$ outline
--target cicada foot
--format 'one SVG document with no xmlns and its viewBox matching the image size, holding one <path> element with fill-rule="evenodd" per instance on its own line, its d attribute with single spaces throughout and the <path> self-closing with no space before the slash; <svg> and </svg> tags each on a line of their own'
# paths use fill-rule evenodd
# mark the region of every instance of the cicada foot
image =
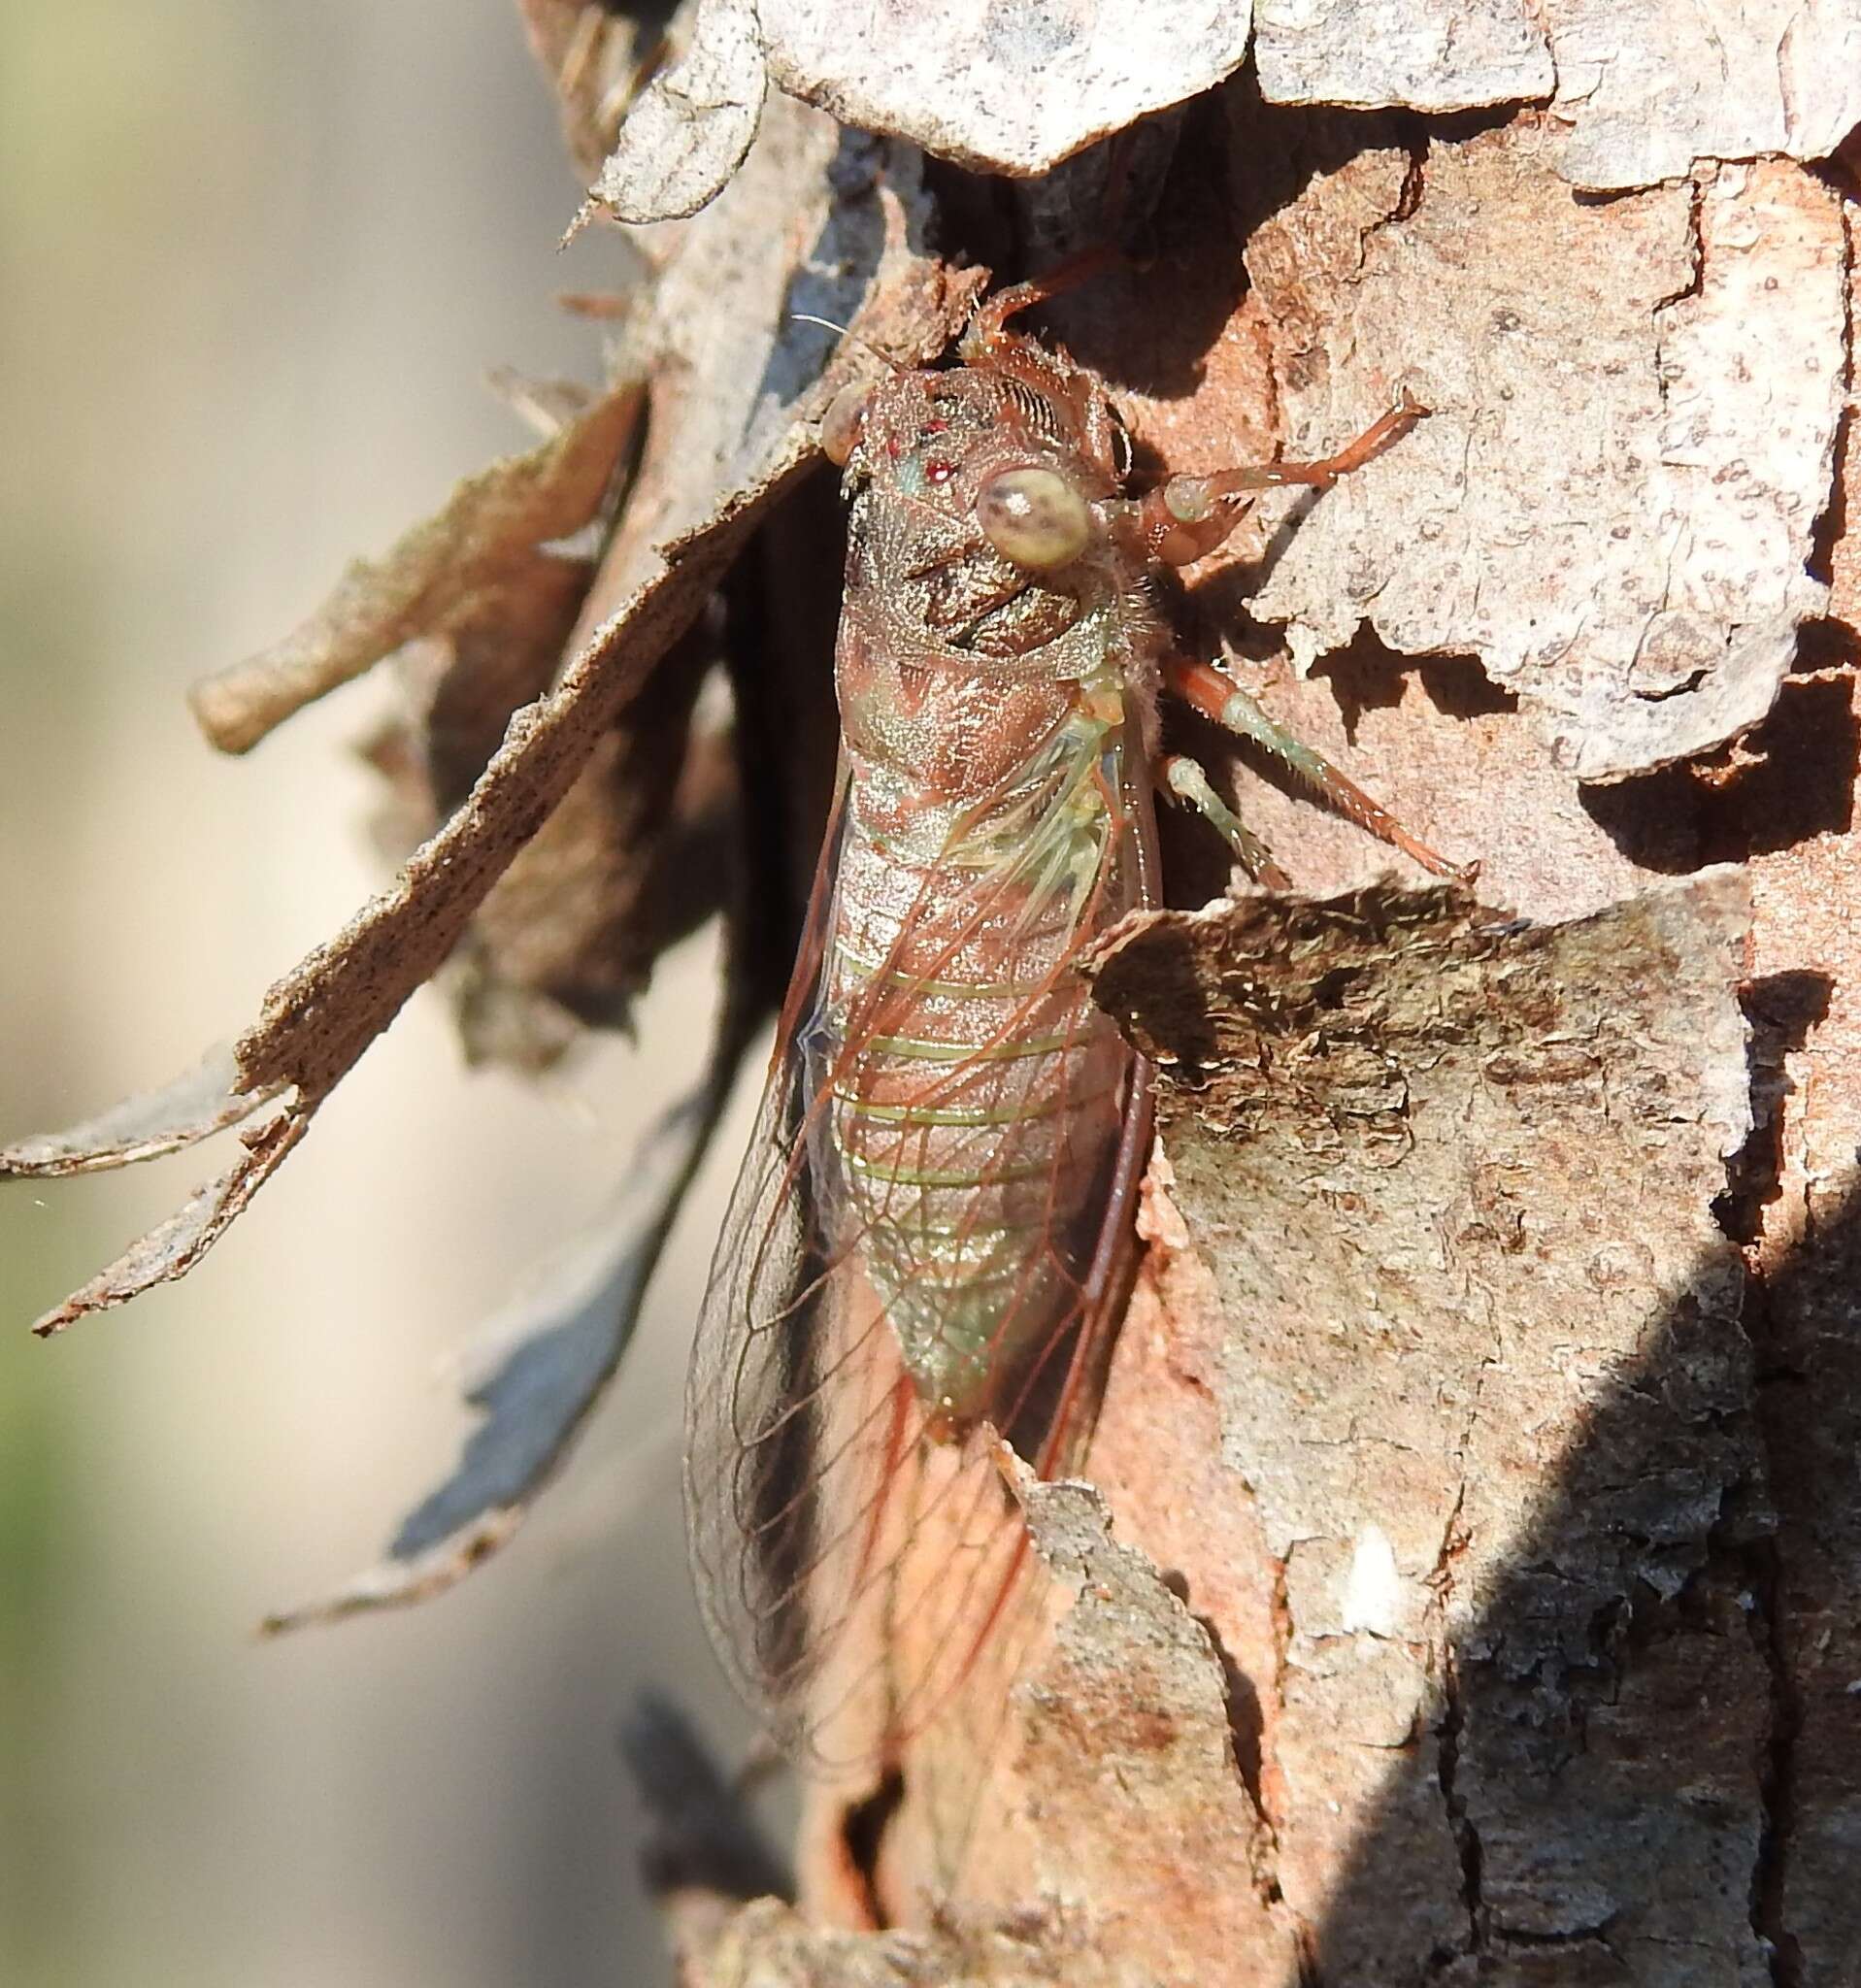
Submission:
<svg viewBox="0 0 1861 1988">
<path fill-rule="evenodd" d="M 1436 876 L 1471 883 L 1477 868 L 1451 863 L 1409 832 L 1393 815 L 1336 766 L 1282 727 L 1227 675 L 1207 663 L 1177 658 L 1165 662 L 1163 679 L 1169 690 L 1202 715 L 1263 748 L 1338 812 L 1410 857 Z M 1190 794 L 1182 797 L 1201 807 Z"/>
<path fill-rule="evenodd" d="M 1006 330 L 1009 319 L 1070 291 L 1085 282 L 1119 265 L 1123 258 L 1116 249 L 1099 245 L 1068 257 L 1041 276 L 1004 288 L 980 302 L 959 343 L 964 363 L 983 363 L 1015 335 Z"/>
<path fill-rule="evenodd" d="M 989 1427 L 982 1432 L 985 1456 L 1011 1499 L 1017 1505 L 1022 1505 L 1028 1485 L 1038 1479 L 1040 1473 L 1017 1453 L 1008 1439 Z"/>
<path fill-rule="evenodd" d="M 1201 764 L 1185 755 L 1170 754 L 1161 757 L 1154 772 L 1157 788 L 1202 815 L 1229 845 L 1237 861 L 1252 880 L 1274 890 L 1290 889 L 1290 879 L 1278 866 L 1264 843 L 1252 833 L 1213 787 Z"/>
</svg>

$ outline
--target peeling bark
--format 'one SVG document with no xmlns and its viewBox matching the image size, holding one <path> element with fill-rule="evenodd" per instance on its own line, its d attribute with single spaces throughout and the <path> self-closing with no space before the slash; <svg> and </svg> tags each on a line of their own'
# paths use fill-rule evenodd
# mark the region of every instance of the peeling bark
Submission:
<svg viewBox="0 0 1861 1988">
<path fill-rule="evenodd" d="M 1804 571 L 1825 496 L 1843 396 L 1841 354 L 1845 251 L 1838 201 L 1791 167 L 1733 168 L 1595 208 L 1573 199 L 1531 129 L 1517 125 L 1459 145 L 1432 143 L 1411 182 L 1388 154 L 1378 184 L 1363 154 L 1310 186 L 1264 229 L 1248 254 L 1296 447 L 1350 419 L 1352 398 L 1406 381 L 1436 413 L 1402 458 L 1314 512 L 1249 605 L 1285 634 L 1299 665 L 1342 647 L 1361 624 L 1402 653 L 1470 654 L 1538 720 L 1557 764 L 1581 780 L 1623 778 L 1718 746 L 1764 717 L 1792 660 L 1800 627 L 1826 605 L 1826 590 Z M 1751 342 L 1802 345 L 1802 361 L 1781 375 L 1750 367 Z M 1470 237 L 1469 215 L 1503 216 Z"/>
</svg>

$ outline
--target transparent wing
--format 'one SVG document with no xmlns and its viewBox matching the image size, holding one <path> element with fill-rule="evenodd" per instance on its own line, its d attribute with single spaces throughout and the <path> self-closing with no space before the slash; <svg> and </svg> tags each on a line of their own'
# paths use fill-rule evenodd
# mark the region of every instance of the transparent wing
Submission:
<svg viewBox="0 0 1861 1988">
<path fill-rule="evenodd" d="M 961 921 L 947 931 L 928 890 L 909 909 L 868 997 L 841 1009 L 839 1029 L 824 1047 L 818 1024 L 832 972 L 842 788 L 750 1150 L 729 1209 L 705 1301 L 687 1397 L 686 1496 L 693 1568 L 711 1634 L 737 1684 L 780 1741 L 818 1769 L 851 1771 L 892 1761 L 979 1677 L 1012 1678 L 1040 1624 L 1042 1596 L 1019 1512 L 994 1461 L 999 1437 L 986 1420 L 956 1428 L 926 1406 L 901 1353 L 902 1310 L 924 1309 L 922 1285 L 874 1278 L 869 1260 L 887 1204 L 849 1197 L 832 1111 L 870 1044 L 896 1040 L 900 1011 L 975 929 L 1025 911 L 1030 887 L 1056 889 L 1037 839 L 975 881 Z M 1015 1207 L 1036 1209 L 1022 1276 L 1064 1279 L 1052 1326 L 992 1413 L 1045 1475 L 1071 1460 L 1089 1419 L 1094 1378 L 1123 1301 L 1135 1184 L 1147 1148 L 1147 1082 L 1127 1059 L 1120 1079 L 1121 1133 L 1096 1170 L 1093 1224 L 1084 1241 L 1041 1233 L 1039 1210 L 1076 1208 L 1078 1184 L 1026 1176 L 1025 1144 L 1001 1157 L 1000 1046 L 989 1040 L 926 1078 L 913 1094 L 914 1118 L 962 1122 L 914 1127 L 889 1150 L 899 1176 L 914 1149 L 991 1194 L 1014 1169 Z M 1113 908 L 1097 886 L 1069 906 L 1077 942 L 1027 998 L 1039 1002 Z M 1141 815 L 1119 818 L 1116 866 L 1140 865 Z M 1062 1141 L 1038 1161 L 1054 1173 L 1079 1161 Z M 1102 1026 L 1080 1002 L 1079 1028 Z"/>
</svg>

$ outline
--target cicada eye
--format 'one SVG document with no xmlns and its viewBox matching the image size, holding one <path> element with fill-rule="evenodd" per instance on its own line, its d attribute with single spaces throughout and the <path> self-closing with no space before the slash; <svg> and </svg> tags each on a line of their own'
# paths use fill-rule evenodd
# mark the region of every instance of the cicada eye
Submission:
<svg viewBox="0 0 1861 1988">
<path fill-rule="evenodd" d="M 845 468 L 860 440 L 871 395 L 870 386 L 854 384 L 842 389 L 829 405 L 820 426 L 820 444 L 823 451 L 837 467 Z"/>
<path fill-rule="evenodd" d="M 1026 467 L 999 473 L 982 484 L 976 502 L 976 518 L 992 547 L 1015 564 L 1036 569 L 1055 568 L 1072 562 L 1085 550 L 1092 538 L 1094 520 L 1085 500 L 1063 475 L 1049 468 Z"/>
</svg>

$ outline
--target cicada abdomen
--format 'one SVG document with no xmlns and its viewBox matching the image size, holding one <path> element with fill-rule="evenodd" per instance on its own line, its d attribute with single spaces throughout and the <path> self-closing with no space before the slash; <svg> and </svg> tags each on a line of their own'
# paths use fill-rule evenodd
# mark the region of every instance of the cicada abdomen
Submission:
<svg viewBox="0 0 1861 1988">
<path fill-rule="evenodd" d="M 1075 1311 L 1089 1265 L 1092 1230 L 1128 1087 L 1129 1053 L 1073 967 L 1080 949 L 1135 902 L 1141 866 L 1137 825 L 1147 803 L 1132 788 L 1118 684 L 1080 676 L 1006 683 L 992 672 L 904 660 L 884 648 L 885 631 L 852 621 L 843 633 L 840 675 L 848 756 L 852 766 L 821 1003 L 806 1044 L 822 1111 L 817 1172 L 838 1175 L 844 1247 L 856 1243 L 920 1403 L 951 1434 L 984 1415 L 1006 1427 L 1030 1364 Z"/>
<path fill-rule="evenodd" d="M 1408 401 L 1330 462 L 1180 478 L 1140 499 L 1121 494 L 1127 447 L 1097 379 L 1005 324 L 1043 292 L 1025 285 L 982 307 L 950 370 L 902 371 L 830 411 L 822 435 L 853 500 L 836 673 L 843 737 L 841 790 L 753 1148 L 714 1264 L 688 1394 L 687 1506 L 700 1594 L 724 1659 L 778 1736 L 825 1764 L 895 1763 L 979 1669 L 1014 1671 L 1042 1614 L 1020 1514 L 991 1460 L 998 1431 L 1046 1474 L 1074 1460 L 1090 1422 L 1096 1373 L 1123 1298 L 1135 1190 L 1148 1145 L 1147 1074 L 1093 1001 L 1077 964 L 1121 915 L 1155 895 L 1151 781 L 1159 687 L 1254 738 L 1348 813 L 1442 869 L 1345 778 L 1284 737 L 1221 672 L 1168 657 L 1144 589 L 1150 565 L 1201 557 L 1271 482 L 1324 483 L 1380 451 L 1421 414 Z M 1209 813 L 1254 875 L 1273 877 L 1267 858 L 1190 761 L 1156 761 L 1168 792 Z"/>
</svg>

